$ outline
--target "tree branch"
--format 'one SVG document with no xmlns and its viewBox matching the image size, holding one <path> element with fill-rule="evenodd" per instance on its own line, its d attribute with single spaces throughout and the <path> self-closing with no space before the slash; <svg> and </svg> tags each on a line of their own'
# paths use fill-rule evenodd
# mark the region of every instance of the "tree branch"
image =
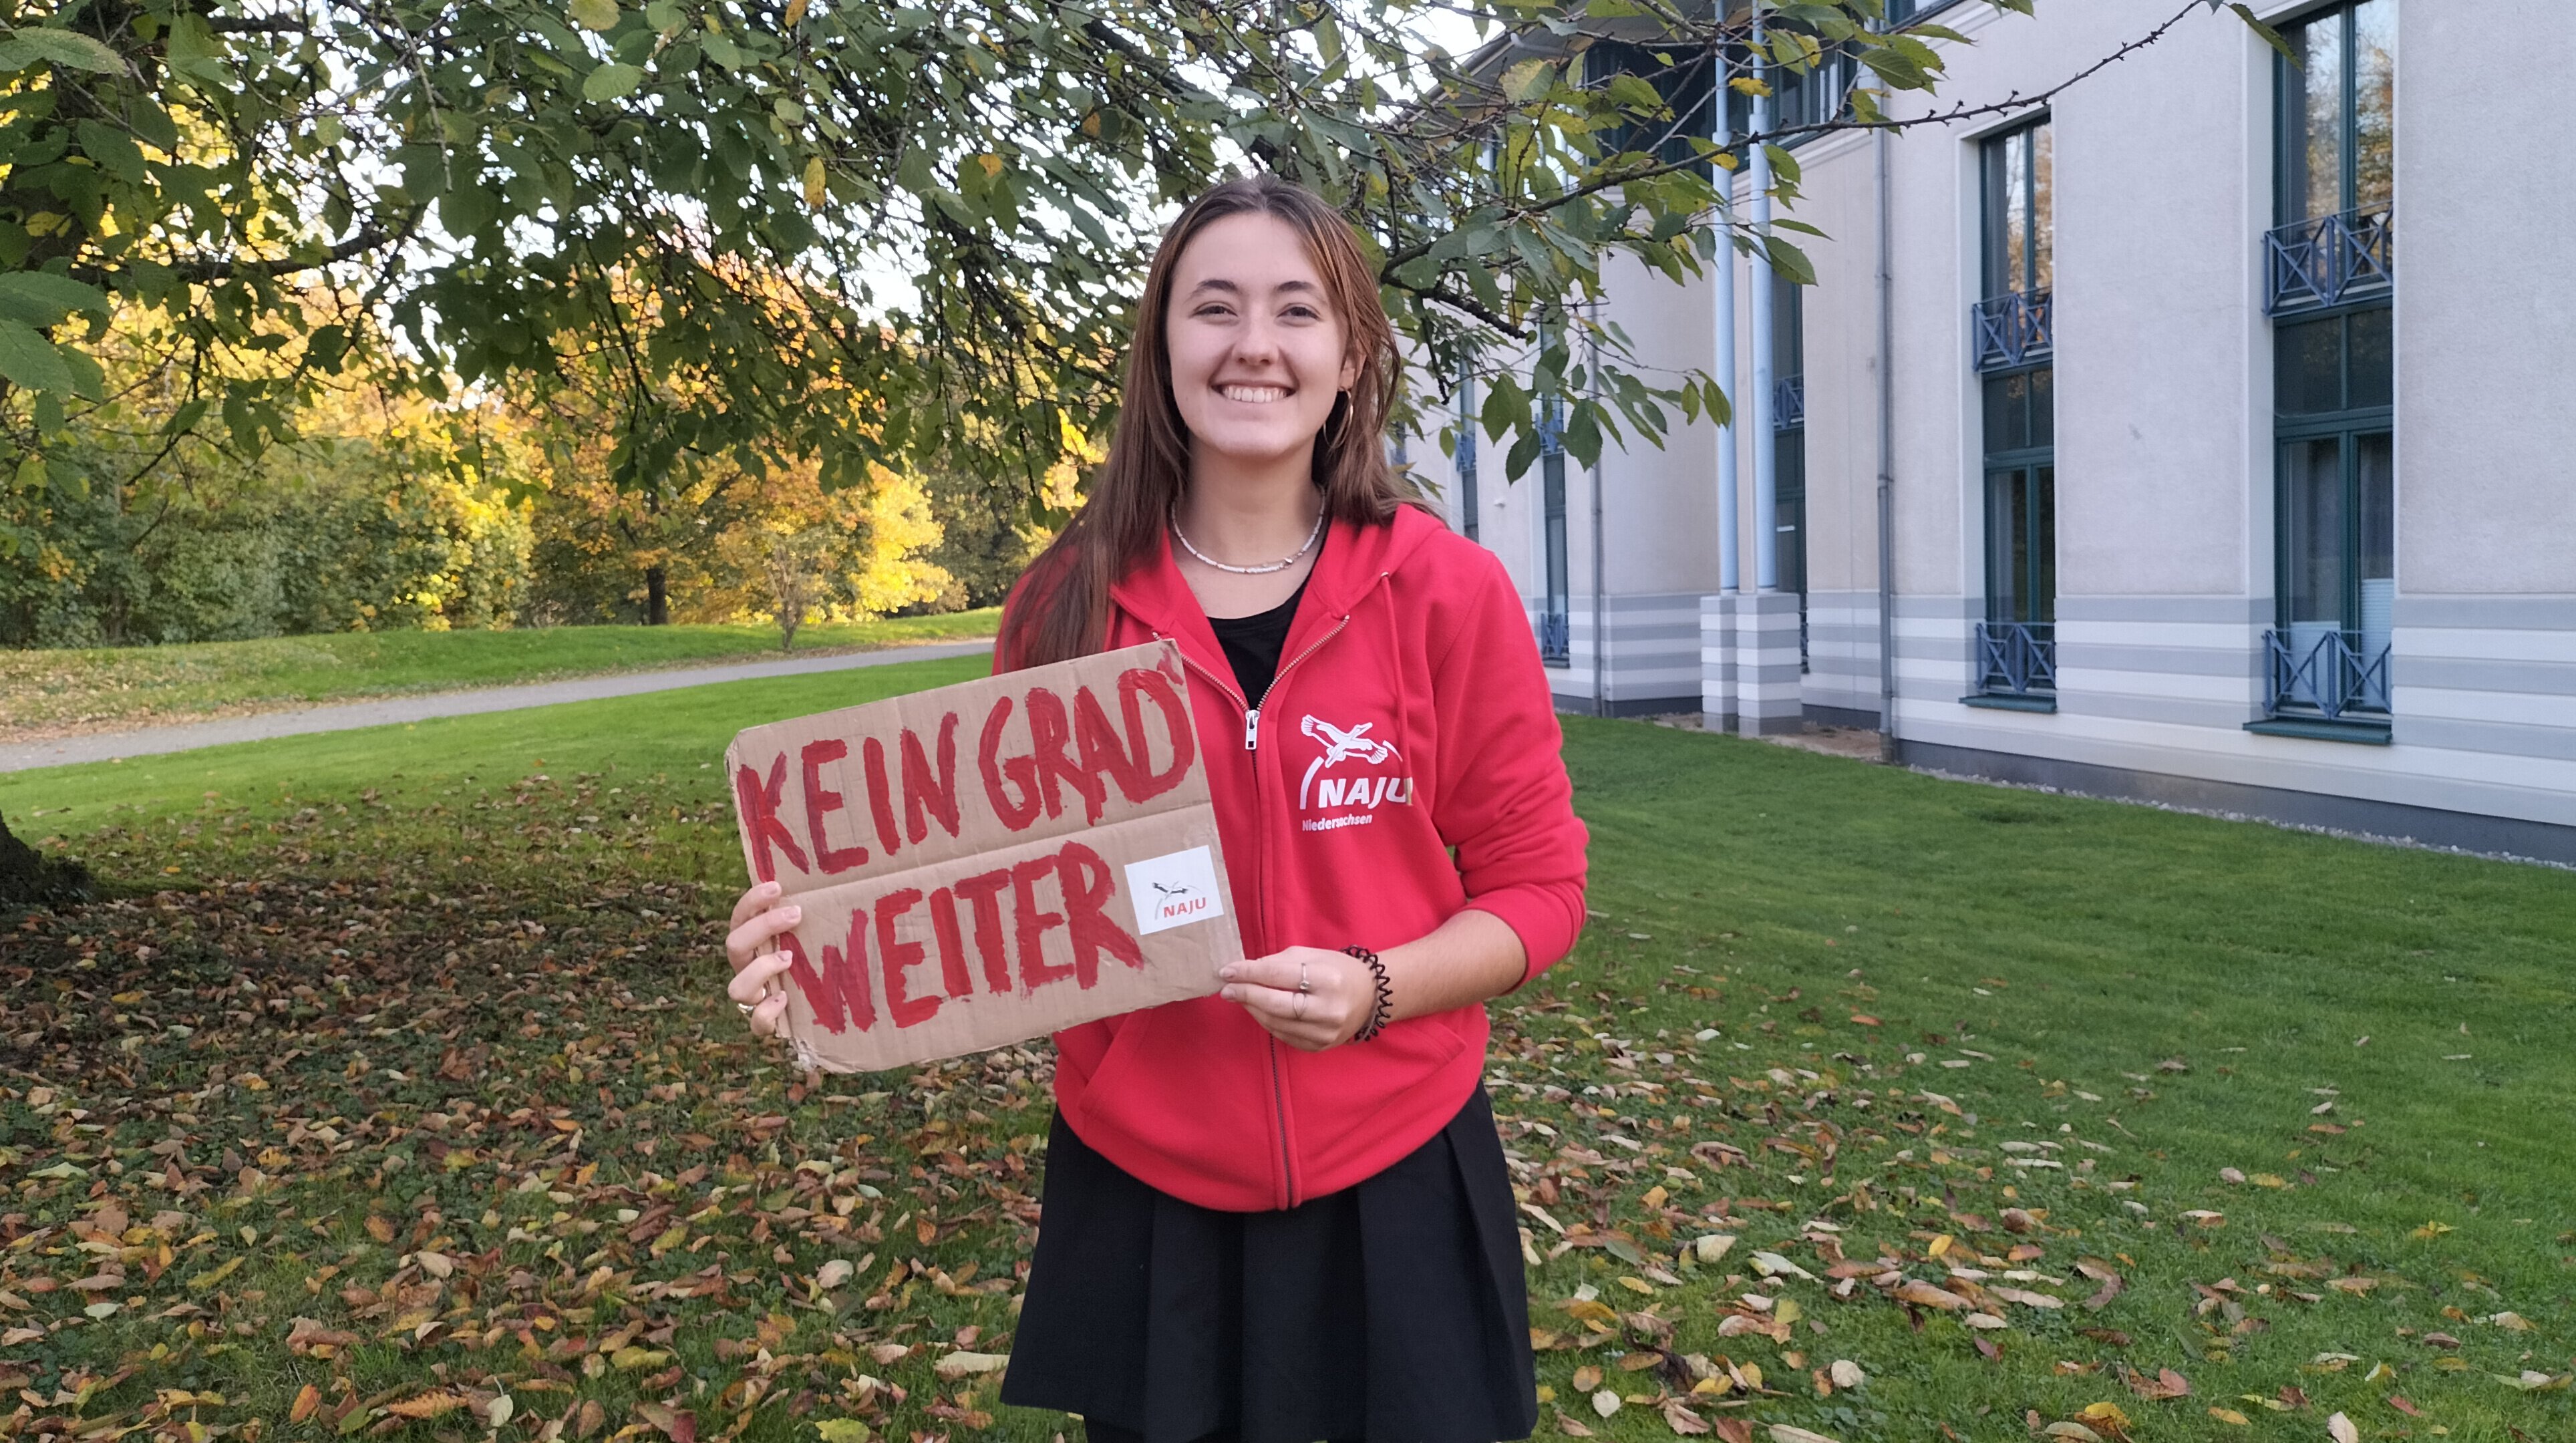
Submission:
<svg viewBox="0 0 2576 1443">
<path fill-rule="evenodd" d="M 398 232 L 370 224 L 314 259 L 282 258 L 257 259 L 209 258 L 171 263 L 170 270 L 194 282 L 215 282 L 245 276 L 280 276 L 344 261 L 377 250 L 388 244 L 407 239 L 416 226 L 421 213 L 417 208 Z M 87 277 L 95 283 L 103 272 Z"/>
<path fill-rule="evenodd" d="M 203 17 L 211 32 L 220 34 L 308 34 L 312 27 L 304 17 L 289 15 L 273 15 L 261 17 Z"/>
</svg>

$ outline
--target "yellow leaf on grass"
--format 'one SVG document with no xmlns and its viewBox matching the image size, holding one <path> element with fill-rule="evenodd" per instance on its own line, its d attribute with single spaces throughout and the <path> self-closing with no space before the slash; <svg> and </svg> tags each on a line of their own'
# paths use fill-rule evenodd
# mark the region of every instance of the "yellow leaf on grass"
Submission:
<svg viewBox="0 0 2576 1443">
<path fill-rule="evenodd" d="M 215 1267 L 190 1278 L 187 1285 L 190 1291 L 203 1292 L 215 1287 L 240 1268 L 247 1259 L 247 1254 L 238 1255 Z"/>
<path fill-rule="evenodd" d="M 630 1345 L 617 1349 L 612 1355 L 610 1361 L 617 1368 L 623 1370 L 637 1370 L 660 1367 L 669 1361 L 671 1355 L 665 1351 L 650 1349 Z"/>
<path fill-rule="evenodd" d="M 450 1391 L 438 1391 L 387 1405 L 385 1411 L 396 1416 L 413 1419 L 426 1419 L 435 1418 L 468 1406 L 471 1401 L 463 1395 Z"/>
<path fill-rule="evenodd" d="M 307 1383 L 299 1391 L 293 1401 L 290 1411 L 290 1422 L 301 1423 L 308 1420 L 318 1411 L 323 1397 L 315 1385 Z"/>
<path fill-rule="evenodd" d="M 2250 1420 L 2246 1415 L 2231 1409 L 2213 1406 L 2207 1410 L 2209 1416 L 2220 1422 L 2236 1426 L 2250 1426 Z"/>
<path fill-rule="evenodd" d="M 2451 1225 L 2437 1221 L 2429 1221 L 2411 1232 L 2412 1237 L 2419 1239 L 2434 1239 L 2455 1230 Z"/>
<path fill-rule="evenodd" d="M 953 1382 L 963 1378 L 999 1372 L 1007 1367 L 1009 1355 L 961 1351 L 956 1351 L 941 1357 L 934 1365 L 934 1374 L 942 1380 Z"/>
<path fill-rule="evenodd" d="M 1923 1280 L 1907 1279 L 1893 1290 L 1893 1295 L 1897 1300 L 1947 1311 L 1957 1311 L 1968 1307 L 1967 1300 Z"/>
</svg>

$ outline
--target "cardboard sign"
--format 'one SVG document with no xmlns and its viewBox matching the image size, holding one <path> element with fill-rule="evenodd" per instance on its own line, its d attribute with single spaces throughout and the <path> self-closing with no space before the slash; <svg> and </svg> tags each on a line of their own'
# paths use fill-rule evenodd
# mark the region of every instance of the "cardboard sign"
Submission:
<svg viewBox="0 0 2576 1443">
<path fill-rule="evenodd" d="M 1091 1020 L 1216 991 L 1218 968 L 1242 956 L 1205 770 L 1200 761 L 1177 646 L 1159 642 L 742 731 L 725 754 L 747 863 L 756 880 L 777 880 L 804 915 L 782 939 L 790 1033 L 802 1065 L 840 1072 L 877 1070 L 1002 1046 Z"/>
</svg>

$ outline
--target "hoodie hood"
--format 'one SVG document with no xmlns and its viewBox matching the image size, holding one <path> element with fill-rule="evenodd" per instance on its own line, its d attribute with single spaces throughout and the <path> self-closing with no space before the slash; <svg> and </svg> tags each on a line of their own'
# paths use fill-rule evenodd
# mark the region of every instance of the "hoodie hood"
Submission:
<svg viewBox="0 0 2576 1443">
<path fill-rule="evenodd" d="M 1417 506 L 1401 505 L 1387 524 L 1363 525 L 1337 519 L 1332 522 L 1285 644 L 1287 654 L 1296 655 L 1338 624 L 1344 624 L 1377 587 L 1419 553 L 1427 542 L 1450 535 L 1440 521 Z M 1111 602 L 1154 634 L 1178 639 L 1204 665 L 1222 674 L 1231 674 L 1202 607 L 1177 567 L 1167 527 L 1153 556 L 1111 586 Z"/>
</svg>

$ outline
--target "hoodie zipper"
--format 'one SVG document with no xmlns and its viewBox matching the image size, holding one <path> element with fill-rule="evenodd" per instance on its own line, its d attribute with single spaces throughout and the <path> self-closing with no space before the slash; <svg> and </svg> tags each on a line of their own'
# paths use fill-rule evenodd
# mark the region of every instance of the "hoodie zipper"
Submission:
<svg viewBox="0 0 2576 1443">
<path fill-rule="evenodd" d="M 1260 699 L 1250 700 L 1183 653 L 1183 662 L 1216 685 L 1221 693 L 1245 708 L 1244 746 L 1247 753 L 1257 752 L 1262 703 L 1288 672 L 1308 658 L 1347 627 L 1350 618 L 1346 612 L 1326 635 L 1280 666 Z M 1279 1120 L 1278 1139 L 1287 1191 L 1286 1206 L 1295 1207 L 1298 1201 L 1297 1175 L 1286 1127 L 1285 1089 L 1278 1040 L 1265 1036 L 1276 1116 Z M 1256 813 L 1254 833 L 1260 853 L 1256 858 L 1257 875 L 1266 880 L 1266 803 L 1264 789 L 1260 786 L 1256 761 L 1254 795 Z M 1269 897 L 1263 897 L 1265 923 L 1269 914 Z"/>
<path fill-rule="evenodd" d="M 1347 613 L 1335 625 L 1333 629 L 1296 657 L 1281 665 L 1274 673 L 1272 681 L 1261 699 L 1247 705 L 1246 715 L 1245 748 L 1248 752 L 1257 750 L 1258 730 L 1261 702 L 1266 701 L 1268 690 L 1275 690 L 1279 680 L 1291 669 L 1312 655 L 1348 625 Z"/>
</svg>

